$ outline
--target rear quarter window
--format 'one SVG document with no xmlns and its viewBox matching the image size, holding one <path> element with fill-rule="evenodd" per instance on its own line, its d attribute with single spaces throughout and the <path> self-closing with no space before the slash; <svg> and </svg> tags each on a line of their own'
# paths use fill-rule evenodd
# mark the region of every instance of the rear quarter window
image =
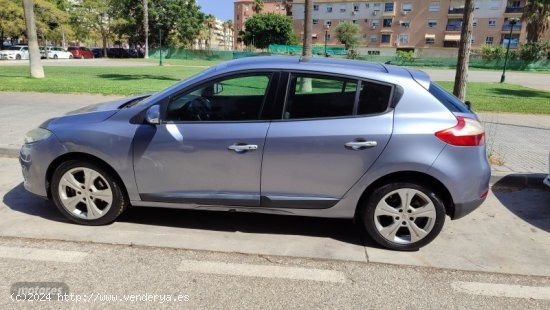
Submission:
<svg viewBox="0 0 550 310">
<path fill-rule="evenodd" d="M 450 93 L 448 92 L 440 86 L 435 83 L 431 83 L 429 88 L 429 92 L 440 102 L 452 112 L 464 113 L 468 113 L 470 112 L 466 106 L 460 100 Z"/>
</svg>

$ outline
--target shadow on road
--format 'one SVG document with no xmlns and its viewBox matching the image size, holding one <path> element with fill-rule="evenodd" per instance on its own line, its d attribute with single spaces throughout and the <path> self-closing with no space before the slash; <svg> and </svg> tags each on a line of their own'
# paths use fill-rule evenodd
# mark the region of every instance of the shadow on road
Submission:
<svg viewBox="0 0 550 310">
<path fill-rule="evenodd" d="M 534 180 L 526 178 L 526 175 L 508 175 L 493 185 L 492 191 L 502 205 L 515 215 L 531 225 L 550 233 L 550 190 L 546 189 L 541 185 L 537 184 L 531 184 L 525 183 Z"/>
<path fill-rule="evenodd" d="M 272 215 L 253 213 L 202 211 L 156 208 L 137 207 L 126 210 L 116 221 L 121 222 L 169 227 L 226 232 L 241 232 L 263 234 L 299 235 L 328 238 L 352 244 L 371 247 L 378 247 L 366 235 L 361 225 L 355 224 L 350 220 L 301 217 Z M 21 183 L 3 196 L 3 203 L 12 210 L 34 216 L 38 216 L 53 221 L 68 223 L 66 219 L 62 216 L 52 203 L 28 193 Z"/>
</svg>

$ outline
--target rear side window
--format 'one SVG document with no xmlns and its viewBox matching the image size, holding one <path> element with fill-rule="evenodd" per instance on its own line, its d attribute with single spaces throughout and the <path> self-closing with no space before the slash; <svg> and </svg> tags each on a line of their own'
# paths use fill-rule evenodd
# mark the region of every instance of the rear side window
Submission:
<svg viewBox="0 0 550 310">
<path fill-rule="evenodd" d="M 328 76 L 322 76 L 302 74 L 291 75 L 288 95 L 285 108 L 284 119 L 299 119 L 332 117 L 349 116 L 353 115 L 354 105 L 357 88 L 357 80 L 347 79 Z"/>
<path fill-rule="evenodd" d="M 388 85 L 385 85 L 363 81 L 362 80 L 357 111 L 357 115 L 364 115 L 381 113 L 386 111 L 388 107 L 392 91 L 392 87 Z"/>
<path fill-rule="evenodd" d="M 434 83 L 430 83 L 429 92 L 439 101 L 452 112 L 469 113 L 468 109 L 460 100 L 450 93 L 448 92 L 440 86 Z"/>
</svg>

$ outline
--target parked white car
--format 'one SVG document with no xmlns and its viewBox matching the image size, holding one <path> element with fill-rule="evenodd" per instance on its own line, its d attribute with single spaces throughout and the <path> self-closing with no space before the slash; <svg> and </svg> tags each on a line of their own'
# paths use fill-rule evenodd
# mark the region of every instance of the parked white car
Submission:
<svg viewBox="0 0 550 310">
<path fill-rule="evenodd" d="M 8 47 L 5 49 L 0 51 L 0 59 L 5 60 L 11 59 L 12 60 L 29 59 L 29 51 L 28 46 L 19 45 L 17 46 L 12 46 Z"/>
<path fill-rule="evenodd" d="M 60 47 L 47 47 L 48 54 L 48 58 L 52 59 L 72 59 L 73 57 L 72 53 L 67 51 Z"/>
</svg>

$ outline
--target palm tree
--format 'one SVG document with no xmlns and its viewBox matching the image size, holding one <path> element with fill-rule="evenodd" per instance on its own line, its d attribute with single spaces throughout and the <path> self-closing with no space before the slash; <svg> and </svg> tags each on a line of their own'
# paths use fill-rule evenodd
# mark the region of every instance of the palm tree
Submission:
<svg viewBox="0 0 550 310">
<path fill-rule="evenodd" d="M 34 6 L 32 0 L 23 0 L 24 11 L 25 15 L 25 21 L 27 29 L 28 44 L 29 48 L 30 69 L 31 77 L 36 78 L 45 78 L 44 71 L 42 65 L 40 61 L 40 57 L 38 41 L 36 29 L 36 24 L 34 12 Z"/>
<path fill-rule="evenodd" d="M 313 7 L 313 0 L 305 0 L 305 15 L 304 28 L 303 51 L 303 57 L 312 57 L 312 29 L 313 23 L 312 19 Z"/>
<path fill-rule="evenodd" d="M 233 30 L 233 24 L 232 20 L 227 20 L 222 24 L 224 36 L 224 47 L 225 45 L 226 49 L 229 49 L 229 39 L 230 35 L 228 34 L 231 34 Z"/>
<path fill-rule="evenodd" d="M 527 42 L 538 42 L 550 25 L 550 0 L 532 0 L 527 2 L 521 19 L 526 22 L 527 38 Z"/>
<path fill-rule="evenodd" d="M 208 31 L 208 38 L 206 42 L 207 48 L 209 50 L 211 49 L 212 29 L 214 29 L 215 28 L 217 23 L 216 20 L 215 16 L 214 16 L 210 14 L 208 15 L 207 15 L 204 21 L 204 24 L 206 28 Z"/>
<path fill-rule="evenodd" d="M 143 15 L 144 19 L 143 21 L 144 31 L 145 41 L 144 54 L 144 58 L 149 58 L 149 41 L 148 43 L 149 35 L 149 25 L 148 14 L 149 16 L 148 9 L 148 0 L 143 0 Z"/>
<path fill-rule="evenodd" d="M 254 0 L 253 7 L 253 11 L 257 14 L 261 13 L 264 4 L 263 0 Z"/>
</svg>

